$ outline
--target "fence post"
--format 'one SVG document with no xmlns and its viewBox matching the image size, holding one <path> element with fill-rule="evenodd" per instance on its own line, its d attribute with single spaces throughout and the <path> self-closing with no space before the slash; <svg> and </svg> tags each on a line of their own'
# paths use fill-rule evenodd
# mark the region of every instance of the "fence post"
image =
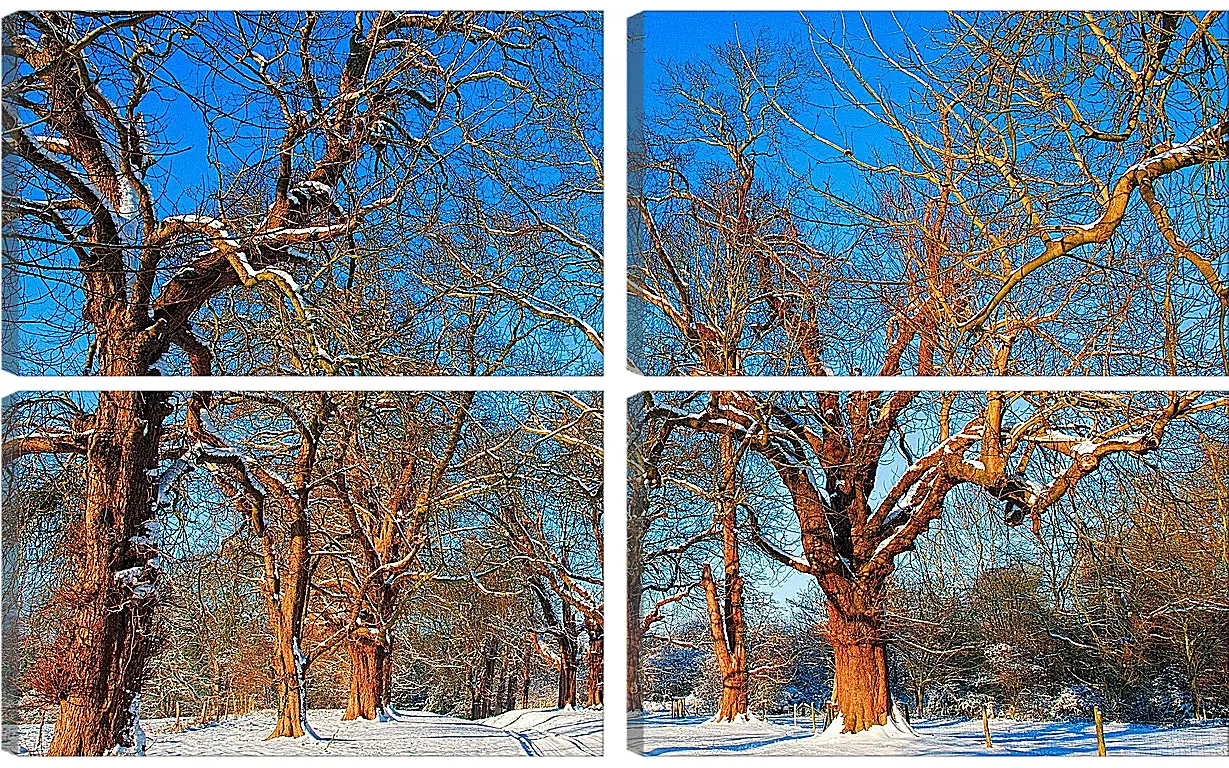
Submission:
<svg viewBox="0 0 1229 768">
<path fill-rule="evenodd" d="M 811 714 L 812 727 L 813 733 L 817 733 L 817 717 L 815 705 L 815 702 L 811 702 L 810 706 Z"/>
<path fill-rule="evenodd" d="M 44 732 L 46 721 L 46 709 L 44 708 L 40 710 L 41 716 L 39 731 L 39 736 L 38 747 L 41 752 L 44 744 Z"/>
<path fill-rule="evenodd" d="M 176 731 L 181 730 L 181 703 L 177 700 L 175 710 L 176 714 L 175 727 Z"/>
<path fill-rule="evenodd" d="M 1099 707 L 1094 706 L 1094 719 L 1096 734 L 1098 753 L 1099 756 L 1106 756 L 1107 752 L 1104 736 L 1102 716 Z"/>
<path fill-rule="evenodd" d="M 985 737 L 985 744 L 987 748 L 993 748 L 991 734 L 989 724 L 988 707 L 983 704 L 982 711 L 983 728 Z"/>
<path fill-rule="evenodd" d="M 793 725 L 796 729 L 797 725 L 798 705 L 796 701 L 793 706 Z"/>
</svg>

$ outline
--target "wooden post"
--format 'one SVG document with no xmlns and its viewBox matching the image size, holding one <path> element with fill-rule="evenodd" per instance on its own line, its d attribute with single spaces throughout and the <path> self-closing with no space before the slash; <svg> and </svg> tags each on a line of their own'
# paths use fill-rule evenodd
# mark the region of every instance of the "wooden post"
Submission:
<svg viewBox="0 0 1229 768">
<path fill-rule="evenodd" d="M 989 723 L 988 707 L 983 704 L 982 711 L 983 727 L 985 738 L 985 744 L 987 748 L 993 748 L 993 747 Z"/>
<path fill-rule="evenodd" d="M 798 704 L 796 701 L 793 707 L 793 725 L 796 729 L 797 726 L 798 712 Z"/>
<path fill-rule="evenodd" d="M 817 732 L 818 729 L 817 724 L 817 716 L 816 711 L 815 702 L 811 702 L 811 717 L 813 734 Z"/>
<path fill-rule="evenodd" d="M 207 721 L 207 717 L 208 705 L 207 699 L 202 699 L 202 707 L 199 722 L 204 725 Z"/>
<path fill-rule="evenodd" d="M 1106 756 L 1107 752 L 1104 734 L 1102 716 L 1099 707 L 1094 706 L 1094 720 L 1096 733 L 1098 756 Z"/>
<path fill-rule="evenodd" d="M 39 736 L 38 747 L 41 752 L 44 745 L 44 731 L 46 723 L 46 709 L 44 708 L 40 710 L 41 714 L 41 718 L 39 730 Z"/>
<path fill-rule="evenodd" d="M 175 710 L 176 713 L 175 718 L 175 730 L 177 731 L 181 730 L 181 702 L 176 701 L 176 705 Z"/>
</svg>

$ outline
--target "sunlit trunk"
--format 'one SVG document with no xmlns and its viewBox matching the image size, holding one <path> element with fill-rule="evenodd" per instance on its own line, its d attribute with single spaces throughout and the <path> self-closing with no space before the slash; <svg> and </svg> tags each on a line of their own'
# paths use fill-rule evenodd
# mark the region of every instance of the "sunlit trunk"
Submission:
<svg viewBox="0 0 1229 768">
<path fill-rule="evenodd" d="M 272 567 L 266 571 L 264 590 L 275 642 L 274 665 L 279 691 L 278 717 L 274 728 L 267 738 L 316 736 L 307 722 L 307 699 L 305 675 L 307 660 L 301 648 L 303 624 L 307 601 L 308 563 L 308 523 L 300 508 L 284 511 L 291 516 L 289 539 L 280 578 L 278 569 Z M 272 547 L 267 537 L 263 545 Z M 272 548 L 265 551 L 272 557 Z"/>
<path fill-rule="evenodd" d="M 834 651 L 835 689 L 836 702 L 842 716 L 844 732 L 856 733 L 877 725 L 887 725 L 892 707 L 887 670 L 887 645 L 883 625 L 885 595 L 881 586 L 867 587 L 846 582 L 837 589 L 826 590 L 829 609 L 827 634 Z"/>
<path fill-rule="evenodd" d="M 278 678 L 279 698 L 276 725 L 266 740 L 281 737 L 299 738 L 312 733 L 306 721 L 306 692 L 303 671 L 304 662 L 297 635 L 287 631 L 276 633 L 276 644 L 274 658 L 275 670 Z"/>
<path fill-rule="evenodd" d="M 587 679 L 586 692 L 586 706 L 591 708 L 602 707 L 604 698 L 604 683 L 603 679 L 604 671 L 603 657 L 604 651 L 604 633 L 601 626 L 593 626 L 591 622 L 587 621 L 586 626 L 589 642 L 586 654 Z"/>
<path fill-rule="evenodd" d="M 716 718 L 717 722 L 729 722 L 746 718 L 748 709 L 748 688 L 745 620 L 743 614 L 743 594 L 744 581 L 741 575 L 737 525 L 737 507 L 734 495 L 735 464 L 733 438 L 729 435 L 722 435 L 719 441 L 721 487 L 718 492 L 716 519 L 721 524 L 724 571 L 723 593 L 720 597 L 709 566 L 705 564 L 702 577 L 712 639 L 722 679 L 722 695 Z"/>
<path fill-rule="evenodd" d="M 48 755 L 98 755 L 113 751 L 139 751 L 144 747 L 138 721 L 138 698 L 151 645 L 157 551 L 150 540 L 154 510 L 159 439 L 167 412 L 167 395 L 159 392 L 100 392 L 85 469 L 84 515 L 73 532 L 74 579 L 57 593 L 71 608 L 71 626 L 64 628 L 62 654 L 57 661 L 64 680 L 58 681 L 60 705 Z"/>
<path fill-rule="evenodd" d="M 379 720 L 385 715 L 388 702 L 387 684 L 388 649 L 383 640 L 383 633 L 376 628 L 362 627 L 349 640 L 349 652 L 351 664 L 350 685 L 347 705 L 342 720 L 362 719 Z"/>
</svg>

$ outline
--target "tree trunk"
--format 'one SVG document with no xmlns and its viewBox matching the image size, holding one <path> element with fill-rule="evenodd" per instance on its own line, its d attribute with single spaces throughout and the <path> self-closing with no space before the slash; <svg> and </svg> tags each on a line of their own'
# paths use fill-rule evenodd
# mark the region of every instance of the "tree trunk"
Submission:
<svg viewBox="0 0 1229 768">
<path fill-rule="evenodd" d="M 277 567 L 268 567 L 263 586 L 275 641 L 274 663 L 280 690 L 278 718 L 274 728 L 266 740 L 282 737 L 300 738 L 306 735 L 318 738 L 306 721 L 307 709 L 305 675 L 307 661 L 300 644 L 307 601 L 308 565 L 308 523 L 300 505 L 286 513 L 295 516 L 291 519 L 284 573 L 280 577 Z M 265 535 L 266 557 L 273 557 L 271 542 Z"/>
<path fill-rule="evenodd" d="M 528 709 L 530 705 L 531 680 L 532 666 L 533 648 L 532 644 L 527 642 L 525 648 L 523 664 L 523 672 L 521 696 L 521 705 L 522 709 Z"/>
<path fill-rule="evenodd" d="M 502 705 L 504 711 L 510 711 L 516 708 L 516 701 L 517 675 L 509 668 L 506 673 L 507 677 L 505 692 L 505 696 Z M 509 657 L 508 662 L 510 665 L 513 659 Z"/>
<path fill-rule="evenodd" d="M 501 714 L 505 711 L 504 704 L 509 686 L 509 682 L 505 665 L 500 664 L 497 677 L 498 681 L 491 714 L 496 715 Z"/>
<path fill-rule="evenodd" d="M 156 604 L 157 550 L 151 540 L 156 476 L 162 423 L 168 413 L 166 392 L 99 392 L 85 474 L 84 515 L 72 535 L 75 579 L 59 593 L 71 610 L 71 624 L 59 663 L 64 678 L 59 684 L 59 710 L 48 755 L 98 755 L 114 751 L 142 751 L 144 740 L 139 724 L 139 696 L 146 663 L 151 653 L 152 615 Z"/>
<path fill-rule="evenodd" d="M 712 578 L 710 565 L 704 564 L 702 575 L 715 654 L 722 677 L 722 693 L 715 722 L 733 722 L 738 719 L 746 719 L 748 703 L 745 644 L 742 639 L 744 633 L 727 634 L 727 630 L 731 625 L 730 617 L 723 612 L 723 605 L 718 596 L 716 585 Z M 738 621 L 741 626 L 741 608 L 738 615 Z M 731 643 L 732 637 L 738 638 Z"/>
<path fill-rule="evenodd" d="M 562 607 L 562 620 L 560 638 L 560 663 L 558 671 L 558 689 L 557 708 L 562 709 L 575 709 L 577 698 L 578 652 L 575 633 L 576 629 L 571 606 L 565 601 Z"/>
<path fill-rule="evenodd" d="M 643 689 L 640 667 L 644 630 L 643 621 L 644 539 L 647 533 L 648 493 L 643 478 L 637 478 L 630 486 L 629 511 L 627 523 L 627 598 L 626 602 L 627 614 L 626 697 L 626 707 L 629 712 L 639 712 L 643 710 Z M 633 413 L 633 421 L 639 415 Z M 643 447 L 637 446 L 636 451 Z"/>
<path fill-rule="evenodd" d="M 640 561 L 632 559 L 639 557 L 639 547 L 633 547 L 629 530 L 628 588 L 627 603 L 626 705 L 628 712 L 638 712 L 643 710 L 643 691 L 640 671 L 641 651 L 643 640 L 643 619 L 641 615 L 643 594 L 641 583 L 642 575 Z"/>
<path fill-rule="evenodd" d="M 838 588 L 825 590 L 828 597 L 829 613 L 827 633 L 834 651 L 835 695 L 843 721 L 843 732 L 856 733 L 877 725 L 886 725 L 892 710 L 886 663 L 886 638 L 882 628 L 884 592 L 881 586 L 866 588 L 846 582 Z"/>
<path fill-rule="evenodd" d="M 393 719 L 396 714 L 392 704 L 393 685 L 392 687 L 395 645 L 391 632 L 386 632 L 384 640 L 384 658 L 382 668 L 382 698 L 380 704 L 383 715 L 386 719 Z"/>
<path fill-rule="evenodd" d="M 736 472 L 733 437 L 724 433 L 719 439 L 721 486 L 718 490 L 716 516 L 722 528 L 724 572 L 723 599 L 719 599 L 709 564 L 704 565 L 702 576 L 710 622 L 710 628 L 723 683 L 721 700 L 715 722 L 729 722 L 747 718 L 748 698 L 747 660 L 742 593 L 744 582 L 741 576 L 737 532 L 737 503 L 734 494 Z"/>
<path fill-rule="evenodd" d="M 586 628 L 589 639 L 588 648 L 586 654 L 587 668 L 586 707 L 595 708 L 603 706 L 604 692 L 604 666 L 603 662 L 604 646 L 604 632 L 602 626 L 594 626 L 587 621 Z"/>
<path fill-rule="evenodd" d="M 315 736 L 305 720 L 307 711 L 305 681 L 303 672 L 304 660 L 299 644 L 299 634 L 280 630 L 276 635 L 274 662 L 278 680 L 279 698 L 278 716 L 274 729 L 265 740 L 283 737 L 298 738 L 308 735 Z"/>
<path fill-rule="evenodd" d="M 480 694 L 480 713 L 478 719 L 488 717 L 492 715 L 495 680 L 497 645 L 494 637 L 488 637 L 484 644 L 484 651 L 485 659 Z"/>
<path fill-rule="evenodd" d="M 342 720 L 366 719 L 371 720 L 386 720 L 388 698 L 387 683 L 388 650 L 379 628 L 363 627 L 349 639 L 349 651 L 351 663 L 350 684 L 348 702 Z"/>
</svg>

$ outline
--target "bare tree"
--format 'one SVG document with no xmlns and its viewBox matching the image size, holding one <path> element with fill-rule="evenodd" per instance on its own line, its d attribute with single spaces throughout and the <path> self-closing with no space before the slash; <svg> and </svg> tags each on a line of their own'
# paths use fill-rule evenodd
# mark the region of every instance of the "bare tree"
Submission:
<svg viewBox="0 0 1229 768">
<path fill-rule="evenodd" d="M 1221 95 L 1228 87 L 1221 13 L 1126 13 L 952 14 L 926 46 L 885 14 L 797 19 L 801 38 L 736 40 L 715 49 L 708 59 L 669 66 L 633 154 L 631 296 L 643 312 L 643 326 L 630 329 L 636 365 L 651 373 L 1042 374 L 1205 373 L 1224 369 L 1224 209 L 1215 189 L 1229 149 Z"/>
<path fill-rule="evenodd" d="M 1107 460 L 1119 455 L 1145 455 L 1158 447 L 1170 425 L 1226 405 L 1227 400 L 1190 393 L 1119 395 L 1084 393 L 988 393 L 984 396 L 944 394 L 931 400 L 933 439 L 927 450 L 910 447 L 903 430 L 925 402 L 916 392 L 857 392 L 762 396 L 726 392 L 693 411 L 660 404 L 646 415 L 679 428 L 732 436 L 774 471 L 794 513 L 803 554 L 790 554 L 761 529 L 753 512 L 748 521 L 751 536 L 765 553 L 780 564 L 814 577 L 829 601 L 827 634 L 835 653 L 835 695 L 846 731 L 858 732 L 892 717 L 884 625 L 888 579 L 899 555 L 912 549 L 920 536 L 943 513 L 945 498 L 958 486 L 973 486 L 1003 504 L 1003 521 L 1011 527 L 1030 519 L 1034 532 L 1040 532 L 1043 513 Z M 880 470 L 887 455 L 898 453 L 906 464 L 896 480 L 878 489 Z"/>
<path fill-rule="evenodd" d="M 511 452 L 500 459 L 505 466 L 525 465 L 516 474 L 524 480 L 514 485 L 497 518 L 518 555 L 547 622 L 548 629 L 559 641 L 559 655 L 546 654 L 560 669 L 560 708 L 576 704 L 575 613 L 587 637 L 585 706 L 596 707 L 603 705 L 604 602 L 602 596 L 603 550 L 602 416 L 600 399 L 575 393 L 553 392 L 526 398 L 530 413 L 518 427 L 524 437 L 508 446 Z M 558 616 L 549 595 L 554 595 L 560 604 Z"/>
<path fill-rule="evenodd" d="M 1223 315 L 1223 291 L 1214 266 L 1223 255 L 1221 199 L 1207 192 L 1229 149 L 1222 106 L 1184 84 L 1184 76 L 1204 80 L 1216 94 L 1228 88 L 1216 14 L 954 14 L 926 48 L 903 31 L 890 42 L 880 39 L 888 16 L 860 17 L 860 34 L 833 17 L 841 38 L 804 15 L 804 40 L 738 39 L 712 50 L 708 60 L 667 65 L 656 108 L 633 143 L 629 204 L 635 221 L 628 290 L 643 312 L 643 327 L 630 328 L 634 364 L 653 374 L 953 375 L 1188 373 L 1218 369 L 1224 360 L 1203 317 Z M 804 556 L 794 558 L 760 536 L 764 551 L 790 567 L 815 576 L 829 601 L 828 631 L 836 651 L 837 695 L 847 731 L 860 731 L 890 717 L 883 610 L 891 564 L 942 511 L 945 497 L 956 486 L 974 485 L 1005 505 L 1004 520 L 1041 526 L 1041 514 L 1114 453 L 1145 454 L 1159 445 L 1169 425 L 1220 402 L 1178 392 L 1153 401 L 993 392 L 983 398 L 940 398 L 934 451 L 912 451 L 904 437 L 921 402 L 917 392 L 853 392 L 777 398 L 730 392 L 694 407 L 647 409 L 646 451 L 654 429 L 684 428 L 731 435 L 776 472 L 797 518 Z M 1130 206 L 1137 190 L 1145 203 L 1162 179 L 1190 177 L 1204 185 L 1171 206 Z M 884 453 L 899 451 L 909 467 L 877 503 L 870 503 Z M 1198 238 L 1202 252 L 1175 246 L 1166 233 L 1167 209 L 1192 212 L 1184 243 Z M 1044 481 L 1028 479 L 1025 469 L 1056 461 L 1055 473 Z M 870 119 L 874 130 L 858 136 L 845 128 Z M 1105 85 L 1118 99 L 1089 92 Z M 1028 278 L 1044 266 L 1048 280 Z"/>
<path fill-rule="evenodd" d="M 330 579 L 328 563 L 319 568 L 317 579 L 329 605 L 349 652 L 351 668 L 349 698 L 343 719 L 389 719 L 393 657 L 392 630 L 407 597 L 421 581 L 434 577 L 423 553 L 431 543 L 429 527 L 439 512 L 471 492 L 469 478 L 452 484 L 446 481 L 461 445 L 474 393 L 465 391 L 456 396 L 451 415 L 446 413 L 447 403 L 441 401 L 438 415 L 425 400 L 439 398 L 419 393 L 378 395 L 354 393 L 344 410 L 350 425 L 339 449 L 340 469 L 331 482 L 344 515 L 344 527 L 329 536 L 338 574 Z M 357 547 L 346 547 L 343 541 L 354 541 Z"/>
<path fill-rule="evenodd" d="M 590 17 L 474 13 L 206 14 L 20 12 L 4 19 L 7 70 L 4 92 L 6 266 L 46 289 L 22 307 L 29 346 L 6 350 L 6 363 L 22 358 L 46 368 L 122 376 L 180 371 L 209 376 L 220 361 L 228 372 L 352 373 L 366 370 L 496 372 L 535 334 L 560 323 L 579 340 L 565 354 L 527 355 L 518 365 L 555 370 L 557 359 L 589 360 L 596 339 L 594 291 L 568 304 L 562 275 L 589 274 L 595 263 L 593 201 L 600 198 L 595 132 L 584 117 L 591 106 L 593 62 L 556 57 L 551 38 L 584 35 Z M 66 430 L 35 430 L 4 446 L 8 457 L 53 452 L 83 455 L 88 488 L 80 531 L 72 681 L 62 691 L 53 754 L 90 754 L 137 746 L 133 705 L 147 654 L 157 554 L 149 533 L 156 516 L 159 448 L 170 406 L 166 392 L 100 392 L 95 409 Z M 380 302 L 375 284 L 387 267 L 359 277 L 367 295 L 348 294 L 356 262 L 425 233 L 439 235 L 427 262 L 454 266 L 420 275 L 419 289 L 394 294 L 421 297 L 423 306 L 398 304 L 396 325 L 354 327 L 366 302 Z M 211 179 L 202 195 L 185 188 L 169 121 L 154 114 L 160 103 L 201 118 Z M 473 209 L 491 184 L 512 200 L 546 176 L 556 197 L 530 222 L 519 204 L 442 223 L 444 214 Z M 442 295 L 460 303 L 471 323 L 441 332 L 434 300 Z M 448 342 L 426 351 L 399 346 L 405 328 Z M 550 134 L 518 167 L 501 161 L 510 147 Z M 499 343 L 490 359 L 473 357 L 478 326 Z M 282 620 L 288 637 L 296 634 L 297 598 Z M 544 68 L 559 58 L 566 76 L 554 83 Z M 494 120 L 497 114 L 532 115 L 519 125 Z M 414 220 L 413 238 L 389 238 Z M 586 159 L 558 174 L 572 155 Z"/>
<path fill-rule="evenodd" d="M 657 406 L 654 394 L 645 392 L 629 401 L 629 455 L 627 543 L 627 613 L 628 653 L 626 665 L 628 711 L 642 711 L 645 688 L 642 672 L 644 645 L 656 625 L 665 619 L 670 608 L 688 597 L 695 588 L 694 571 L 698 545 L 715 537 L 711 518 L 687 505 L 686 497 L 695 486 L 685 481 L 686 469 L 693 455 L 677 455 L 679 440 L 671 440 L 676 425 L 664 420 L 651 420 L 645 415 Z"/>
<path fill-rule="evenodd" d="M 252 418 L 252 406 L 256 406 L 257 418 L 273 418 L 285 421 L 293 446 L 288 456 L 275 456 L 272 461 L 285 462 L 285 475 L 230 444 L 209 427 L 207 396 L 193 396 L 184 432 L 196 439 L 175 462 L 186 471 L 199 464 L 208 468 L 242 514 L 257 545 L 262 569 L 262 592 L 273 641 L 278 690 L 277 722 L 268 738 L 314 736 L 307 719 L 306 674 L 309 658 L 302 645 L 313 561 L 311 546 L 312 522 L 311 507 L 320 497 L 315 493 L 323 434 L 337 416 L 337 406 L 329 392 L 307 396 L 307 407 L 300 411 L 295 405 L 272 395 L 247 394 L 226 397 L 237 406 L 238 416 Z"/>
</svg>

